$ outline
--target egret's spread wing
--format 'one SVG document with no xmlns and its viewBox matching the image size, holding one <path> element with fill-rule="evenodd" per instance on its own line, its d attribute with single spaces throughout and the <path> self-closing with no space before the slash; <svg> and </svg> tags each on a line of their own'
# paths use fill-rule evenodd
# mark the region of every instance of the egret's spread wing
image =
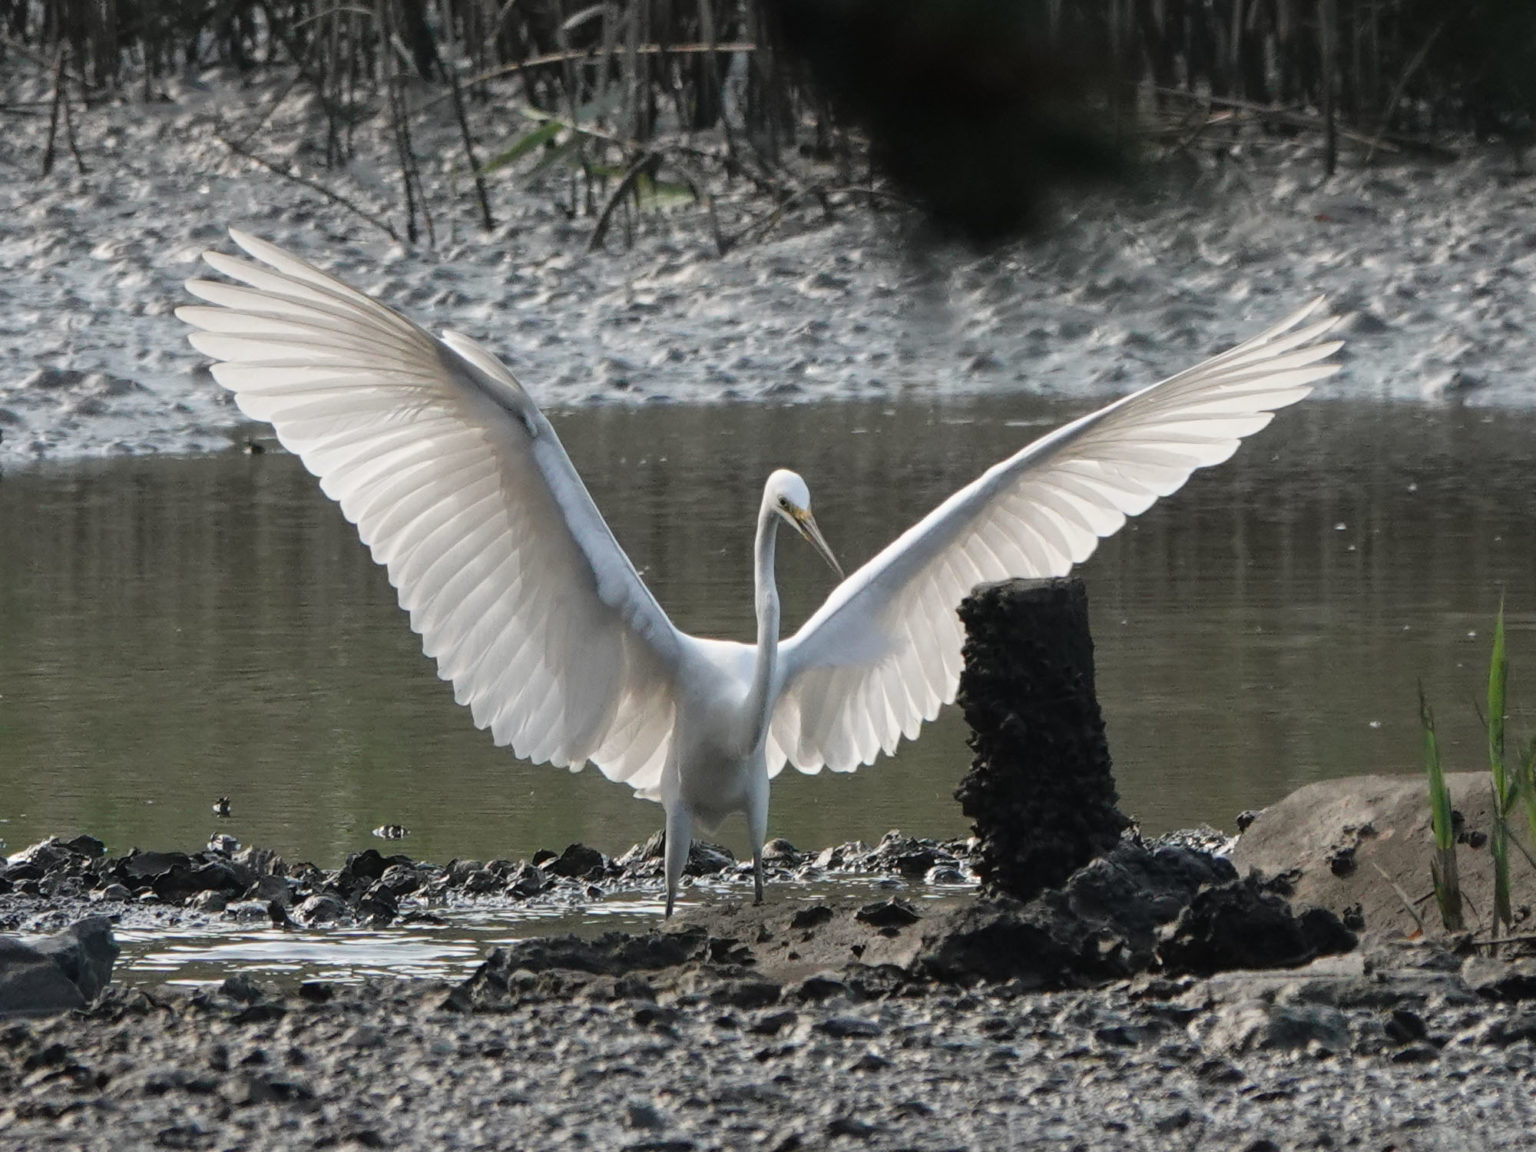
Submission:
<svg viewBox="0 0 1536 1152">
<path fill-rule="evenodd" d="M 384 566 L 423 645 L 476 721 L 519 755 L 576 769 L 590 759 L 608 776 L 646 790 L 657 784 L 672 729 L 674 673 L 683 639 L 646 589 L 594 506 L 550 424 L 506 368 L 476 343 L 451 333 L 439 341 L 407 319 L 269 244 L 232 231 L 233 239 L 261 265 L 211 252 L 206 261 L 239 284 L 193 280 L 188 290 L 212 305 L 179 308 L 177 315 L 195 327 L 192 345 L 217 361 L 212 372 L 248 416 L 272 423 L 281 442 L 300 457 Z"/>
<path fill-rule="evenodd" d="M 1337 370 L 1328 360 L 1341 344 L 1320 341 L 1338 319 L 1315 319 L 1321 300 L 1266 333 L 1179 375 L 1137 392 L 1044 436 L 961 489 L 842 583 L 781 651 L 782 690 L 771 720 L 768 745 L 769 771 L 777 773 L 786 759 L 804 772 L 851 770 L 893 749 L 954 697 L 960 675 L 963 632 L 955 607 L 976 584 L 1014 577 L 1062 576 L 1126 521 L 1184 484 L 1194 470 L 1223 462 L 1244 438 L 1264 427 L 1277 409 L 1306 396 L 1310 384 Z"/>
</svg>

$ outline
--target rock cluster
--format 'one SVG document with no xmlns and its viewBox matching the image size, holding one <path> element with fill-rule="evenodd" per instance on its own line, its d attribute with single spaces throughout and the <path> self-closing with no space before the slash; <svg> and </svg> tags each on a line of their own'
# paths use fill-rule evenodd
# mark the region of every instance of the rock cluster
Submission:
<svg viewBox="0 0 1536 1152">
<path fill-rule="evenodd" d="M 535 854 L 531 860 L 454 860 L 442 866 L 372 849 L 350 855 L 336 870 L 289 863 L 268 848 L 242 847 L 229 836 L 216 836 L 197 853 L 134 850 L 123 856 L 109 856 L 102 842 L 90 836 L 43 840 L 0 864 L 0 928 L 20 926 L 18 907 L 30 904 L 54 908 L 67 920 L 105 907 L 174 908 L 239 920 L 287 925 L 363 924 L 376 927 L 432 919 L 434 907 L 470 898 L 580 905 L 614 891 L 659 886 L 662 866 L 660 834 L 613 859 L 581 843 Z M 937 884 L 973 883 L 968 842 L 915 839 L 892 831 L 874 847 L 856 842 L 804 854 L 783 840 L 772 841 L 764 855 L 771 881 L 782 882 L 831 874 L 888 873 Z M 723 847 L 696 841 L 690 851 L 687 876 L 749 876 L 751 864 L 739 862 Z"/>
</svg>

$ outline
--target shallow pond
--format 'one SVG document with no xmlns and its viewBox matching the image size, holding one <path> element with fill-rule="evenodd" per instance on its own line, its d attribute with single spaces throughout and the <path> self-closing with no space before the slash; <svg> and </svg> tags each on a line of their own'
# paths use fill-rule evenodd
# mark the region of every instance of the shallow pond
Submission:
<svg viewBox="0 0 1536 1152">
<path fill-rule="evenodd" d="M 518 762 L 474 728 L 421 653 L 382 573 L 292 456 L 269 453 L 123 460 L 11 473 L 0 484 L 0 833 L 12 852 L 47 834 L 91 831 L 118 853 L 132 846 L 197 849 L 215 830 L 328 866 L 367 846 L 390 850 L 370 830 L 391 823 L 411 830 L 401 849 L 426 859 L 518 857 L 580 839 L 613 854 L 655 831 L 661 812 L 590 770 L 577 775 Z M 1419 768 L 1416 681 L 1435 702 L 1451 768 L 1483 764 L 1480 718 L 1490 628 L 1502 594 L 1508 597 L 1515 706 L 1536 700 L 1523 673 L 1536 649 L 1536 497 L 1527 463 L 1536 417 L 1513 413 L 1316 402 L 1288 411 L 1228 464 L 1204 473 L 1107 542 L 1081 570 L 1089 586 L 1100 690 L 1124 808 L 1153 831 L 1205 821 L 1231 829 L 1234 817 L 1315 778 Z M 751 527 L 764 475 L 781 464 L 807 475 L 826 536 L 850 570 L 978 470 L 1083 407 L 1016 396 L 952 403 L 596 407 L 555 414 L 558 429 L 618 537 L 682 628 L 749 639 Z M 770 831 L 806 848 L 902 829 L 918 835 L 962 835 L 967 825 L 951 795 L 968 762 L 962 724 L 949 712 L 893 758 L 849 776 L 783 774 L 775 784 Z M 780 548 L 787 627 L 794 627 L 831 588 L 831 576 L 807 547 Z M 210 805 L 227 795 L 233 815 L 216 820 Z M 1536 729 L 1528 712 L 1515 713 L 1513 732 Z M 728 824 L 722 838 L 740 850 L 742 829 Z"/>
</svg>

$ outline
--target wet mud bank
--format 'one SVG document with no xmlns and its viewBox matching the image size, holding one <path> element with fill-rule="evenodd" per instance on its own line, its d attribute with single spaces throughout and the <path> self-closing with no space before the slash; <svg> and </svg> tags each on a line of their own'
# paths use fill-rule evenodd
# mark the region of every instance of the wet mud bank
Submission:
<svg viewBox="0 0 1536 1152">
<path fill-rule="evenodd" d="M 1140 197 L 1082 196 L 1053 220 L 1048 242 L 1012 245 L 990 256 L 914 242 L 910 216 L 833 196 L 786 213 L 779 228 L 720 257 L 708 222 L 715 211 L 761 216 L 765 206 L 739 189 L 716 187 L 712 204 L 641 214 L 627 245 L 587 255 L 594 222 L 570 216 L 565 172 L 492 183 L 497 230 L 484 233 L 461 181 L 462 135 L 447 104 L 414 132 L 427 199 L 439 216 L 436 247 L 395 244 L 360 217 L 220 145 L 217 134 L 267 104 L 263 130 L 274 157 L 300 155 L 316 126 L 312 102 L 282 102 L 285 80 L 207 76 L 207 82 L 168 85 L 162 100 L 101 105 L 78 126 L 87 171 L 0 182 L 0 258 L 12 274 L 1 288 L 0 467 L 110 455 L 221 450 L 251 431 L 185 343 L 185 329 L 172 315 L 204 249 L 223 245 L 231 223 L 315 260 L 426 324 L 488 340 L 545 406 L 674 401 L 936 398 L 1030 391 L 1085 398 L 1121 393 L 1183 368 L 1265 327 L 1320 293 L 1357 315 L 1344 373 L 1322 395 L 1531 408 L 1536 401 L 1525 367 L 1531 323 L 1530 180 L 1503 149 L 1470 146 L 1458 165 L 1401 157 L 1325 179 L 1316 149 L 1258 138 L 1216 157 L 1181 151 Z M 319 173 L 339 192 L 378 216 L 392 212 L 395 137 L 375 124 L 359 126 L 352 168 Z M 38 172 L 50 130 L 46 116 L 13 118 L 0 157 L 15 172 Z M 471 107 L 475 131 L 491 155 L 527 131 L 518 119 Z M 49 97 L 47 88 L 10 92 L 16 102 Z"/>
<path fill-rule="evenodd" d="M 969 869 L 968 845 L 892 837 L 875 848 L 857 845 L 779 858 L 764 907 L 730 889 L 649 932 L 530 939 L 493 950 L 466 980 L 264 983 L 241 975 L 202 988 L 107 985 L 85 1008 L 0 1024 L 0 1143 L 7 1147 L 497 1147 L 520 1143 L 641 1149 L 882 1147 L 1437 1148 L 1481 1147 L 1526 1148 L 1536 1108 L 1536 961 L 1397 933 L 1281 897 L 1303 886 L 1308 865 L 1281 878 L 1236 867 L 1192 838 L 1130 839 L 1028 903 L 952 888 L 923 883 Z M 195 885 L 237 871 L 238 853 L 91 855 L 91 842 L 52 842 L 8 862 L 0 915 L 8 929 L 114 906 L 98 894 L 115 883 L 160 915 L 221 915 Z M 577 899 L 585 887 L 650 882 L 655 844 L 611 861 L 580 847 L 511 865 L 439 866 L 366 852 L 335 870 L 278 867 L 274 855 L 242 850 L 267 866 L 254 882 L 291 918 L 312 899 L 335 900 L 339 922 L 366 922 L 385 876 L 416 876 L 442 900 L 495 874 L 503 900 L 519 879 L 547 876 L 544 896 Z M 807 899 L 798 875 L 847 867 L 886 872 L 907 885 L 887 898 Z M 1252 822 L 1271 852 L 1287 820 L 1297 841 L 1327 839 L 1340 810 L 1312 795 L 1307 806 L 1278 804 Z M 409 894 L 395 914 L 431 914 L 428 897 Z M 1379 814 L 1376 841 L 1414 840 Z M 702 848 L 695 867 L 733 867 Z"/>
</svg>

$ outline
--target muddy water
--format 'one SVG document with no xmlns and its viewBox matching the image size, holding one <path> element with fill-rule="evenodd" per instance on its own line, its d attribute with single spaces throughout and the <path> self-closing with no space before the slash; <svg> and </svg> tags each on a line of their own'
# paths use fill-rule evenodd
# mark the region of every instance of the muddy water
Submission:
<svg viewBox="0 0 1536 1152">
<path fill-rule="evenodd" d="M 381 572 L 292 457 L 268 454 L 110 461 L 10 474 L 0 485 L 0 833 L 13 852 L 45 834 L 90 830 L 119 852 L 135 845 L 196 848 L 216 829 L 327 865 L 379 842 L 369 830 L 390 823 L 411 829 L 403 849 L 427 858 L 520 856 L 580 839 L 614 853 L 655 830 L 661 813 L 590 770 L 579 775 L 519 763 L 472 727 L 421 653 Z M 1536 418 L 1515 414 L 1315 402 L 1288 413 L 1226 466 L 1204 474 L 1103 546 L 1087 565 L 1103 702 L 1124 806 L 1153 831 L 1205 821 L 1231 828 L 1234 816 L 1318 777 L 1417 769 L 1416 680 L 1435 700 L 1454 768 L 1480 764 L 1478 708 L 1491 618 L 1507 589 L 1516 705 L 1536 700 L 1524 668 L 1536 667 L 1536 502 L 1528 459 Z M 692 631 L 750 638 L 750 531 L 762 477 L 781 463 L 808 476 L 825 533 L 850 569 L 969 476 L 1072 410 L 1013 397 L 948 404 L 590 408 L 557 415 L 557 427 L 620 539 L 677 623 Z M 966 828 L 951 794 L 968 761 L 961 725 L 949 713 L 895 757 L 851 776 L 804 778 L 790 770 L 775 784 L 771 832 L 808 847 L 900 829 L 933 836 Z M 780 549 L 788 622 L 802 620 L 832 585 L 808 548 Z M 209 808 L 228 795 L 234 815 L 218 821 Z M 1516 714 L 1514 732 L 1536 729 L 1536 717 Z"/>
</svg>

